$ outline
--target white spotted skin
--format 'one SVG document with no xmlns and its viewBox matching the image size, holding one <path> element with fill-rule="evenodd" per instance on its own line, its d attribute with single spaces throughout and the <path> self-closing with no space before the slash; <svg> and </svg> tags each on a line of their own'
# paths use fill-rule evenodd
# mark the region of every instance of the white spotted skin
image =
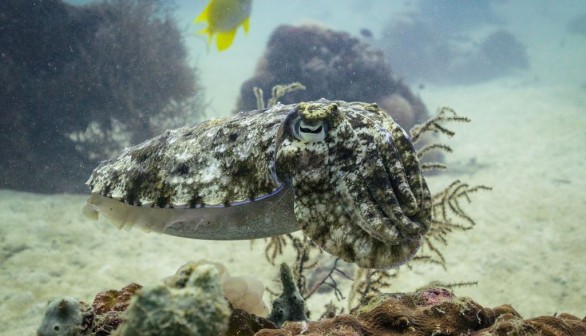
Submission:
<svg viewBox="0 0 586 336">
<path fill-rule="evenodd" d="M 289 105 L 277 105 L 265 111 L 253 111 L 174 130 L 126 150 L 115 159 L 103 162 L 93 173 L 88 182 L 93 194 L 113 199 L 130 206 L 130 211 L 139 212 L 141 208 L 181 209 L 182 219 L 174 221 L 168 212 L 163 216 L 168 224 L 148 223 L 148 229 L 192 238 L 217 239 L 247 239 L 300 229 L 327 252 L 365 268 L 386 268 L 398 266 L 411 258 L 422 243 L 431 221 L 431 196 L 420 168 L 417 156 L 407 135 L 386 113 L 375 105 L 357 102 L 330 101 L 323 100 Z M 229 229 L 231 217 L 247 230 L 230 230 L 229 238 L 225 238 L 217 227 L 222 226 Z M 189 228 L 195 221 L 198 211 L 208 217 L 203 225 L 201 219 L 194 230 Z M 251 209 L 254 224 L 246 225 L 241 218 L 249 214 L 245 209 Z M 282 191 L 292 195 L 273 202 Z M 201 209 L 223 207 L 215 213 Z M 236 208 L 240 220 L 233 218 Z M 292 122 L 299 122 L 300 127 L 295 128 Z M 104 210 L 95 204 L 96 211 Z M 270 214 L 278 208 L 279 214 Z"/>
</svg>

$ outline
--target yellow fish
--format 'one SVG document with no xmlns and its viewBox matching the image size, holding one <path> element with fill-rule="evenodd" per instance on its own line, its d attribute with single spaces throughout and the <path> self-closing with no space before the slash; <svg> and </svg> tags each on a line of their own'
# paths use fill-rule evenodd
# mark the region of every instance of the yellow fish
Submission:
<svg viewBox="0 0 586 336">
<path fill-rule="evenodd" d="M 194 23 L 201 22 L 207 22 L 209 25 L 198 33 L 207 34 L 209 39 L 207 44 L 211 44 L 214 35 L 217 34 L 216 45 L 219 51 L 227 49 L 233 42 L 237 29 L 242 25 L 245 33 L 248 33 L 249 27 L 249 20 L 252 4 L 252 0 L 211 0 L 203 11 L 198 17 L 194 19 Z"/>
</svg>

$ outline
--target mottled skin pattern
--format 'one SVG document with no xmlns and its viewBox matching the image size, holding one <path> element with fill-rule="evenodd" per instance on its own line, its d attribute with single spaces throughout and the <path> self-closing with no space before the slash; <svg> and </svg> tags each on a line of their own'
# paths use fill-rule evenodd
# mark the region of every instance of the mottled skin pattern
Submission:
<svg viewBox="0 0 586 336">
<path fill-rule="evenodd" d="M 404 131 L 382 110 L 375 105 L 360 103 L 319 103 L 299 103 L 296 112 L 306 121 L 324 121 L 329 125 L 327 137 L 321 142 L 301 142 L 290 133 L 284 132 L 277 144 L 276 167 L 279 178 L 290 183 L 295 192 L 295 215 L 306 235 L 328 252 L 365 268 L 386 268 L 400 264 L 411 258 L 422 243 L 422 235 L 428 230 L 431 216 L 431 196 L 421 172 L 413 147 Z"/>
<path fill-rule="evenodd" d="M 164 207 L 187 207 L 226 206 L 240 202 L 251 201 L 274 192 L 282 185 L 270 170 L 274 154 L 274 137 L 287 112 L 279 108 L 267 111 L 253 111 L 221 119 L 214 119 L 194 126 L 168 131 L 161 135 L 136 146 L 127 149 L 115 159 L 102 162 L 92 175 L 88 183 L 94 192 L 98 192 L 103 195 L 132 205 Z"/>
<path fill-rule="evenodd" d="M 294 214 L 303 231 L 327 252 L 365 268 L 386 268 L 399 265 L 410 259 L 420 246 L 431 221 L 431 196 L 424 179 L 413 147 L 405 132 L 382 110 L 375 105 L 363 103 L 323 100 L 289 105 L 277 105 L 265 111 L 253 111 L 172 131 L 127 150 L 114 160 L 104 162 L 95 170 L 88 182 L 93 192 L 133 205 L 166 208 L 198 208 L 213 206 L 245 206 L 289 187 L 294 193 Z"/>
</svg>

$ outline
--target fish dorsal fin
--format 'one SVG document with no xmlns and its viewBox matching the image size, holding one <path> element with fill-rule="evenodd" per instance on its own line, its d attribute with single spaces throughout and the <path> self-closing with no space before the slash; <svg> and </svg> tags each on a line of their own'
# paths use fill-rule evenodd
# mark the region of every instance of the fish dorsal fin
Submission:
<svg viewBox="0 0 586 336">
<path fill-rule="evenodd" d="M 193 21 L 193 23 L 204 22 L 208 21 L 211 2 L 205 7 L 205 8 L 200 15 L 196 17 Z"/>
<path fill-rule="evenodd" d="M 233 41 L 236 33 L 236 29 L 230 31 L 218 33 L 216 43 L 217 47 L 219 51 L 222 51 L 228 48 L 229 48 Z"/>
<path fill-rule="evenodd" d="M 249 30 L 249 25 L 250 17 L 248 17 L 244 20 L 243 24 L 243 28 L 246 35 L 247 34 Z"/>
</svg>

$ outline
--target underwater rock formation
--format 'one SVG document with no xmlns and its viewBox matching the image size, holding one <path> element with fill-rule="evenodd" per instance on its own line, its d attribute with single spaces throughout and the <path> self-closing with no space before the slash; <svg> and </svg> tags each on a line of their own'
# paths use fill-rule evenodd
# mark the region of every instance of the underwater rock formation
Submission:
<svg viewBox="0 0 586 336">
<path fill-rule="evenodd" d="M 556 316 L 542 316 L 525 320 L 513 313 L 506 313 L 499 316 L 491 327 L 475 332 L 471 333 L 470 336 L 509 336 L 513 335 L 526 336 L 571 336 L 586 335 L 586 316 L 583 320 L 570 314 L 562 313 Z"/>
<path fill-rule="evenodd" d="M 228 303 L 224 298 L 221 288 L 220 273 L 214 265 L 202 264 L 196 267 L 187 278 L 186 283 L 177 283 L 173 286 L 161 285 L 142 289 L 134 295 L 129 306 L 123 315 L 125 320 L 116 331 L 114 335 L 123 336 L 129 336 L 133 335 L 150 336 L 198 335 L 215 336 L 226 332 L 231 311 Z"/>
<path fill-rule="evenodd" d="M 39 1 L 2 0 L 0 4 L 0 104 L 0 144 L 0 188 L 6 188 L 39 192 L 80 192 L 87 175 L 96 163 L 125 147 L 159 133 L 165 129 L 181 125 L 195 113 L 201 112 L 201 96 L 195 70 L 189 66 L 186 49 L 175 20 L 162 9 L 163 1 L 118 0 L 98 2 L 79 7 L 66 4 L 62 0 Z"/>
<path fill-rule="evenodd" d="M 61 298 L 53 301 L 48 305 L 45 316 L 38 332 L 39 336 L 81 335 L 104 336 L 113 334 L 120 335 L 178 335 L 184 332 L 188 335 L 215 335 L 227 329 L 226 335 L 251 335 L 263 328 L 276 328 L 274 323 L 262 317 L 268 315 L 268 309 L 262 299 L 264 287 L 260 281 L 251 277 L 231 277 L 223 264 L 202 260 L 197 262 L 189 262 L 178 269 L 175 275 L 166 278 L 162 284 L 154 287 L 144 288 L 140 284 L 132 283 L 119 290 L 108 290 L 97 293 L 91 306 L 72 298 Z M 209 325 L 201 321 L 212 321 Z"/>
<path fill-rule="evenodd" d="M 54 299 L 48 305 L 45 314 L 40 326 L 37 331 L 37 336 L 73 336 L 80 335 L 89 329 L 93 315 L 91 307 L 84 303 L 69 297 Z"/>
<path fill-rule="evenodd" d="M 409 129 L 415 124 L 428 118 L 428 114 L 421 100 L 415 96 L 405 84 L 393 78 L 390 67 L 381 51 L 376 49 L 347 33 L 312 25 L 293 26 L 289 25 L 281 25 L 273 32 L 269 40 L 265 53 L 258 63 L 255 74 L 241 86 L 240 95 L 236 110 L 241 111 L 254 110 L 257 106 L 253 88 L 258 87 L 269 93 L 274 86 L 286 83 L 299 82 L 305 86 L 306 90 L 292 92 L 281 98 L 280 102 L 284 104 L 323 98 L 337 100 L 375 102 L 385 110 L 405 129 Z"/>
<path fill-rule="evenodd" d="M 110 334 L 113 330 L 117 329 L 124 320 L 122 316 L 123 312 L 128 308 L 132 297 L 142 286 L 135 283 L 131 283 L 120 290 L 109 290 L 98 293 L 95 297 L 92 306 L 95 315 L 91 325 L 92 335 L 99 336 L 105 336 Z"/>
<path fill-rule="evenodd" d="M 263 296 L 265 288 L 262 282 L 254 277 L 246 276 L 231 276 L 226 268 L 223 264 L 204 260 L 195 262 L 191 261 L 180 267 L 174 275 L 164 280 L 166 284 L 173 287 L 182 286 L 186 283 L 191 275 L 199 266 L 204 264 L 211 265 L 217 268 L 220 275 L 220 282 L 224 296 L 228 301 L 232 309 L 237 309 L 245 311 L 248 313 L 260 316 L 266 316 L 268 313 L 268 308 L 263 300 Z"/>
<path fill-rule="evenodd" d="M 353 312 L 359 321 L 375 334 L 385 333 L 389 334 L 416 335 L 457 335 L 487 327 L 493 323 L 497 313 L 491 309 L 485 308 L 468 298 L 455 296 L 449 289 L 435 287 L 426 289 L 413 293 L 384 294 L 374 298 L 368 303 Z"/>
<path fill-rule="evenodd" d="M 454 20 L 445 22 L 441 18 L 432 15 L 428 16 L 421 13 L 412 13 L 398 17 L 394 17 L 382 33 L 382 37 L 375 44 L 382 49 L 391 63 L 396 74 L 403 76 L 409 81 L 427 81 L 437 84 L 464 84 L 481 82 L 513 74 L 517 71 L 529 68 L 529 62 L 525 46 L 509 31 L 502 29 L 498 29 L 485 35 L 478 41 L 474 41 L 466 30 L 455 30 L 452 24 Z M 440 7 L 433 4 L 430 8 Z M 451 6 L 459 6 L 462 4 L 454 4 Z"/>
<path fill-rule="evenodd" d="M 298 289 L 293 278 L 291 271 L 288 265 L 283 263 L 280 267 L 280 277 L 283 288 L 282 294 L 277 298 L 273 302 L 272 310 L 270 314 L 267 318 L 269 321 L 274 322 L 276 326 L 280 327 L 285 321 L 307 321 L 305 302 Z"/>
<path fill-rule="evenodd" d="M 291 278 L 290 268 L 281 265 L 281 278 L 284 289 L 283 294 L 274 301 L 272 316 L 264 318 L 230 306 L 223 296 L 221 288 L 221 270 L 215 263 L 199 262 L 181 267 L 175 275 L 166 279 L 164 284 L 141 289 L 140 285 L 131 284 L 118 291 L 107 291 L 97 294 L 92 307 L 73 298 L 62 298 L 51 301 L 36 335 L 40 336 L 179 335 L 270 336 L 294 336 L 348 335 L 427 336 L 439 335 L 448 336 L 569 336 L 586 335 L 586 319 L 563 313 L 555 316 L 541 316 L 524 320 L 509 304 L 487 309 L 468 297 L 459 297 L 447 288 L 437 287 L 426 288 L 412 293 L 384 293 L 374 294 L 363 304 L 351 310 L 350 314 L 342 314 L 317 321 L 306 321 L 304 304 Z"/>
<path fill-rule="evenodd" d="M 515 335 L 532 336 L 544 335 L 551 336 L 566 336 L 583 335 L 586 330 L 586 318 L 582 320 L 568 314 L 561 314 L 556 317 L 544 316 L 523 321 L 519 315 L 512 307 L 505 305 L 491 309 L 483 307 L 469 298 L 455 296 L 452 292 L 445 288 L 436 287 L 425 289 L 412 293 L 381 294 L 372 298 L 370 302 L 356 309 L 350 314 L 344 314 L 318 321 L 285 323 L 281 329 L 262 329 L 254 336 L 286 336 L 301 335 L 310 336 L 333 335 L 357 335 L 372 336 L 376 335 L 427 336 L 439 335 L 448 336 L 472 335 L 477 336 Z"/>
<path fill-rule="evenodd" d="M 229 326 L 227 332 L 223 336 L 253 336 L 259 331 L 263 329 L 277 329 L 277 326 L 271 321 L 267 319 L 247 312 L 243 310 L 237 309 L 233 309 L 232 314 L 230 317 Z"/>
</svg>

